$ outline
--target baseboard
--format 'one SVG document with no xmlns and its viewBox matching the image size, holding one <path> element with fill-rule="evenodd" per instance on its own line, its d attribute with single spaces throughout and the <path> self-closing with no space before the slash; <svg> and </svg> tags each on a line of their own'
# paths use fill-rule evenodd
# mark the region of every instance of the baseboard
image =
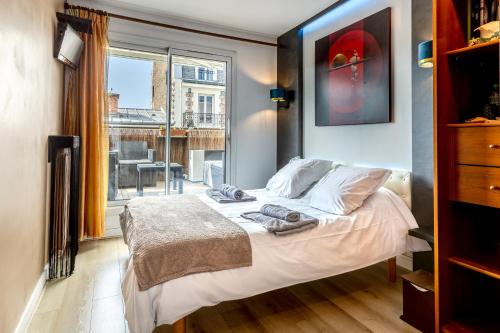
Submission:
<svg viewBox="0 0 500 333">
<path fill-rule="evenodd" d="M 406 254 L 405 252 L 405 254 L 397 256 L 396 259 L 396 264 L 401 267 L 402 267 L 407 270 L 412 271 L 413 269 L 413 259 L 411 255 L 412 254 Z"/>
<path fill-rule="evenodd" d="M 45 284 L 47 279 L 48 273 L 48 265 L 46 265 L 41 275 L 38 280 L 32 293 L 29 299 L 21 316 L 17 326 L 14 333 L 25 333 L 29 327 L 31 321 L 37 309 L 45 288 Z"/>
</svg>

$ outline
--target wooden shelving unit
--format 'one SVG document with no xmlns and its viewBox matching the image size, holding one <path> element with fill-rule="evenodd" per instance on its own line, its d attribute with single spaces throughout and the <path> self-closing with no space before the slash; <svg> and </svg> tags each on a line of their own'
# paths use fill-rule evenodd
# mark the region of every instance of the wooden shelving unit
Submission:
<svg viewBox="0 0 500 333">
<path fill-rule="evenodd" d="M 500 65 L 498 40 L 468 47 L 470 33 L 475 27 L 470 26 L 471 10 L 480 0 L 434 0 L 433 28 L 434 32 L 434 153 L 435 168 L 434 179 L 435 220 L 434 224 L 435 332 L 500 332 L 500 316 L 498 312 L 500 299 L 500 207 L 500 171 L 500 122 L 482 123 L 464 123 L 465 119 L 482 116 L 486 105 L 491 104 L 490 97 L 496 88 L 498 93 Z M 497 105 L 495 111 L 500 115 Z"/>
<path fill-rule="evenodd" d="M 500 264 L 498 261 L 498 257 L 494 255 L 487 256 L 479 254 L 479 255 L 469 257 L 453 256 L 448 259 L 450 262 L 463 267 L 494 278 L 496 279 L 500 279 Z"/>
<path fill-rule="evenodd" d="M 451 124 L 447 124 L 448 127 L 453 127 L 457 128 L 464 127 L 496 127 L 500 126 L 500 121 L 494 121 L 496 122 L 480 123 L 465 123 Z"/>
<path fill-rule="evenodd" d="M 471 46 L 462 47 L 460 48 L 448 51 L 445 53 L 449 56 L 471 55 L 475 55 L 487 53 L 498 52 L 499 50 L 499 40 L 498 39 L 491 41 Z"/>
</svg>

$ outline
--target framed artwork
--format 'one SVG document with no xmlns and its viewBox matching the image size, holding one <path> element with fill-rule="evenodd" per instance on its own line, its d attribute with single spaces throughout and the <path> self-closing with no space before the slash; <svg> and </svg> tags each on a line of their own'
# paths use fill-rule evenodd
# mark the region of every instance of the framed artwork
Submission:
<svg viewBox="0 0 500 333">
<path fill-rule="evenodd" d="M 315 120 L 316 126 L 329 126 L 386 123 L 391 121 L 391 8 L 387 8 L 381 11 L 316 41 L 315 46 Z"/>
</svg>

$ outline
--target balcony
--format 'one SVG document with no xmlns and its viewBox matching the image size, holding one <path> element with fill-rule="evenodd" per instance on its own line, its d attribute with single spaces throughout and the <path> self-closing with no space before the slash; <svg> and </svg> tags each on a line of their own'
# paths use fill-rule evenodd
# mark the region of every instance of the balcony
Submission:
<svg viewBox="0 0 500 333">
<path fill-rule="evenodd" d="M 184 112 L 182 120 L 182 128 L 203 128 L 224 129 L 225 127 L 225 114 L 202 113 L 188 112 Z"/>
</svg>

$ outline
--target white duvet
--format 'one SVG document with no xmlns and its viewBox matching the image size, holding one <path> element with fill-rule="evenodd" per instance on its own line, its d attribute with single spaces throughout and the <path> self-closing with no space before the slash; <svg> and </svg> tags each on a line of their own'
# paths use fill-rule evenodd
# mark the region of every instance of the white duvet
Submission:
<svg viewBox="0 0 500 333">
<path fill-rule="evenodd" d="M 131 261 L 122 284 L 127 322 L 132 333 L 151 333 L 155 326 L 172 323 L 204 306 L 211 306 L 224 301 L 245 298 L 272 290 L 300 283 L 336 275 L 365 267 L 409 251 L 431 250 L 427 243 L 407 236 L 409 230 L 418 226 L 408 207 L 396 194 L 386 188 L 382 188 L 364 203 L 362 207 L 347 216 L 339 216 L 323 212 L 310 207 L 307 198 L 299 199 L 288 199 L 275 196 L 265 190 L 247 191 L 257 197 L 258 201 L 245 203 L 219 204 L 204 195 L 199 197 L 210 206 L 231 220 L 240 224 L 249 234 L 252 247 L 253 265 L 249 267 L 213 272 L 195 274 L 172 280 L 143 291 L 139 290 Z M 320 221 L 319 226 L 301 233 L 280 237 L 274 236 L 257 224 L 239 217 L 242 212 L 259 210 L 263 203 L 275 203 L 317 217 Z"/>
</svg>

